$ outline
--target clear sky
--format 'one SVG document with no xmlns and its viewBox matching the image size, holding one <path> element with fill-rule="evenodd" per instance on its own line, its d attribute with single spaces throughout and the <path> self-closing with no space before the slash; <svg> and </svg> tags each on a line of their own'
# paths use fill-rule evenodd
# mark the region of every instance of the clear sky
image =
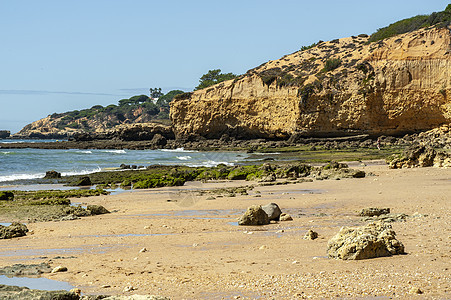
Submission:
<svg viewBox="0 0 451 300">
<path fill-rule="evenodd" d="M 378 29 L 403 18 L 444 10 L 450 0 L 380 0 L 376 1 L 356 0 L 328 1 L 276 0 L 229 0 L 225 1 L 203 0 L 129 0 L 0 0 L 0 128 L 16 132 L 29 123 L 56 112 L 87 108 L 97 105 L 117 104 L 118 100 L 138 94 L 147 94 L 150 87 L 160 87 L 166 92 L 172 89 L 192 90 L 198 83 L 200 76 L 209 70 L 218 68 L 225 72 L 240 74 L 267 61 L 279 58 L 320 40 L 327 40 L 365 33 L 370 34 Z"/>
</svg>

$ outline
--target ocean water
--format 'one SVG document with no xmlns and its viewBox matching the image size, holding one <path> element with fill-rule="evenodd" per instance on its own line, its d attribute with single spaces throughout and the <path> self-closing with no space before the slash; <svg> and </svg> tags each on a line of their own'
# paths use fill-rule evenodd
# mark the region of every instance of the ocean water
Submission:
<svg viewBox="0 0 451 300">
<path fill-rule="evenodd" d="M 202 152 L 185 150 L 182 148 L 171 150 L 135 150 L 75 149 L 64 150 L 44 149 L 2 149 L 0 141 L 0 185 L 4 185 L 10 182 L 17 184 L 17 180 L 37 179 L 43 177 L 46 171 L 54 170 L 59 172 L 63 175 L 80 175 L 117 168 L 122 164 L 142 166 L 146 166 L 155 164 L 162 165 L 182 165 L 195 167 L 198 166 L 215 166 L 219 164 L 234 165 L 244 161 L 249 155 L 245 153 L 235 152 Z"/>
</svg>

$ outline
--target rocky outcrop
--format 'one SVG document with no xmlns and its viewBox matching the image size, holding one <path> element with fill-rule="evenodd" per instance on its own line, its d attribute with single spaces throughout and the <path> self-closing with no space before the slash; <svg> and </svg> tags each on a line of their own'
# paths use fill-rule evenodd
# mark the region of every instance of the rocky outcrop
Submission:
<svg viewBox="0 0 451 300">
<path fill-rule="evenodd" d="M 404 168 L 421 167 L 442 167 L 447 168 L 451 167 L 451 154 L 441 151 L 437 151 L 431 147 L 419 144 L 415 144 L 405 149 L 402 155 L 388 158 L 389 168 L 396 169 Z"/>
<path fill-rule="evenodd" d="M 8 239 L 12 238 L 25 236 L 28 231 L 28 229 L 26 225 L 16 222 L 14 222 L 8 226 L 6 226 L 0 225 L 0 239 Z"/>
<path fill-rule="evenodd" d="M 194 135 L 210 138 L 219 138 L 224 135 L 246 139 L 258 137 L 275 139 L 280 138 L 286 139 L 293 135 L 304 136 L 339 136 L 360 134 L 389 135 L 428 130 L 451 122 L 451 36 L 449 28 L 427 28 L 368 44 L 368 37 L 359 36 L 318 43 L 315 47 L 294 53 L 264 64 L 233 80 L 220 83 L 212 87 L 180 95 L 171 103 L 171 117 L 176 135 L 181 138 Z"/>
<path fill-rule="evenodd" d="M 50 139 L 59 139 L 68 138 L 73 141 L 82 142 L 97 140 L 139 141 L 149 141 L 155 139 L 154 143 L 158 146 L 166 144 L 162 139 L 174 139 L 175 136 L 172 130 L 171 126 L 153 122 L 149 123 L 144 123 L 122 124 L 114 126 L 106 126 L 107 122 L 99 123 L 92 123 L 90 126 L 95 130 L 89 131 L 82 129 L 75 129 L 67 127 L 62 128 L 58 127 L 58 120 L 50 116 L 34 122 L 26 126 L 19 132 L 11 136 L 14 138 L 27 138 Z"/>
<path fill-rule="evenodd" d="M 4 130 L 0 130 L 0 139 L 4 139 L 10 137 L 10 131 Z"/>
<path fill-rule="evenodd" d="M 340 229 L 339 233 L 330 239 L 328 243 L 328 257 L 333 258 L 347 260 L 356 260 L 365 259 L 388 256 L 404 253 L 404 247 L 402 243 L 396 239 L 396 235 L 390 224 L 383 222 L 374 222 L 365 226 L 357 227 L 344 227 Z"/>
</svg>

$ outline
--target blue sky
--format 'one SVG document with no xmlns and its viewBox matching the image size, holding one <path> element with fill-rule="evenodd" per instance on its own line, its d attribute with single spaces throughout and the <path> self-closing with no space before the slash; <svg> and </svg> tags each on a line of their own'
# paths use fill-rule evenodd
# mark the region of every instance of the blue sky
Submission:
<svg viewBox="0 0 451 300">
<path fill-rule="evenodd" d="M 388 1 L 355 1 L 233 0 L 223 1 L 129 0 L 66 0 L 0 0 L 0 128 L 17 132 L 25 125 L 55 112 L 87 108 L 97 104 L 105 105 L 116 104 L 118 100 L 147 92 L 150 87 L 161 87 L 165 92 L 174 89 L 192 90 L 198 83 L 199 77 L 210 69 L 220 68 L 224 72 L 240 74 L 262 63 L 296 51 L 302 46 L 311 44 L 320 40 L 328 40 L 364 33 L 370 34 L 378 29 L 403 18 L 444 10 L 449 1 L 430 0 Z"/>
</svg>

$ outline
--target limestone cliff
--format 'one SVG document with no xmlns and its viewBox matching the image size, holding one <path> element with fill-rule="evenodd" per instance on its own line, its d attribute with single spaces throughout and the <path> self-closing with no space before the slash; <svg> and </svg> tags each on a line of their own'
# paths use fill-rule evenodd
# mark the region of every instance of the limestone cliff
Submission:
<svg viewBox="0 0 451 300">
<path fill-rule="evenodd" d="M 314 47 L 288 55 L 250 70 L 237 78 L 202 90 L 180 95 L 171 102 L 171 117 L 176 135 L 180 137 L 196 134 L 210 138 L 220 138 L 224 133 L 241 138 L 261 137 L 266 138 L 286 138 L 294 134 L 310 136 L 336 136 L 352 134 L 390 135 L 427 130 L 451 122 L 451 36 L 449 28 L 426 28 L 369 44 L 367 35 L 339 39 L 327 42 L 320 42 Z"/>
</svg>

